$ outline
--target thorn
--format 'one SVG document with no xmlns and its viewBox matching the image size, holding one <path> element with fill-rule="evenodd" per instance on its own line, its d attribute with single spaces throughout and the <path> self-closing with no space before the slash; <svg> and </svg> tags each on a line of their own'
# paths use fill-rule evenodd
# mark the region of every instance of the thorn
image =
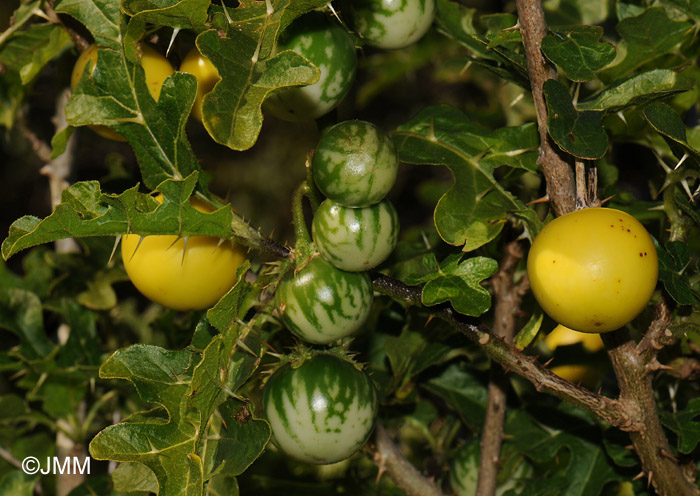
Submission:
<svg viewBox="0 0 700 496">
<path fill-rule="evenodd" d="M 644 477 L 645 474 L 644 471 L 642 471 L 633 478 L 632 481 L 635 481 L 640 479 Z"/>
<path fill-rule="evenodd" d="M 168 56 L 174 42 L 180 30 L 180 28 L 174 28 L 169 43 L 168 47 L 166 51 L 166 57 Z"/>
<path fill-rule="evenodd" d="M 601 201 L 601 205 L 605 204 L 606 203 L 616 196 L 617 195 L 612 195 L 608 197 Z"/>
<path fill-rule="evenodd" d="M 424 325 L 424 327 L 427 327 L 434 318 L 435 316 L 434 314 L 430 314 L 427 319 Z"/>
<path fill-rule="evenodd" d="M 674 170 L 678 169 L 684 162 L 688 157 L 688 153 L 684 153 L 680 160 L 678 162 L 674 167 Z"/>
<path fill-rule="evenodd" d="M 145 238 L 144 236 L 140 236 L 139 240 L 136 247 L 129 260 L 131 261 L 137 252 L 142 243 Z"/>
<path fill-rule="evenodd" d="M 662 456 L 671 460 L 677 463 L 678 461 L 678 459 L 674 456 L 666 451 L 666 450 L 662 448 L 660 451 L 661 456 Z"/>
<path fill-rule="evenodd" d="M 527 206 L 540 203 L 545 203 L 550 201 L 548 195 L 546 195 L 538 199 L 526 203 L 526 207 Z"/>
<path fill-rule="evenodd" d="M 122 238 L 122 235 L 117 235 L 119 236 L 116 236 L 114 244 L 108 261 L 107 264 L 109 266 L 111 265 L 118 246 Z"/>
<path fill-rule="evenodd" d="M 505 367 L 504 370 L 504 375 L 508 375 L 506 374 L 510 373 L 511 369 L 510 367 Z"/>
<path fill-rule="evenodd" d="M 617 114 L 616 114 L 625 125 L 629 125 L 628 124 L 624 115 L 622 112 L 623 111 L 618 111 Z"/>
<path fill-rule="evenodd" d="M 648 487 L 650 487 L 652 482 L 653 476 L 653 471 L 650 470 L 648 475 L 647 486 Z"/>
<path fill-rule="evenodd" d="M 554 359 L 554 357 L 552 357 L 542 365 L 543 368 L 547 368 L 549 365 Z"/>
<path fill-rule="evenodd" d="M 470 59 L 461 70 L 459 74 L 461 76 L 463 76 L 468 70 L 471 66 L 473 62 Z"/>
<path fill-rule="evenodd" d="M 629 450 L 634 450 L 634 446 L 632 445 L 628 445 L 624 447 L 624 449 Z"/>
<path fill-rule="evenodd" d="M 691 202 L 693 199 L 693 195 L 690 190 L 688 183 L 687 178 L 683 178 L 685 179 L 681 180 L 681 186 L 682 184 L 684 190 L 688 196 Z"/>
<path fill-rule="evenodd" d="M 525 92 L 521 93 L 512 100 L 509 105 L 511 108 L 518 104 L 524 97 L 524 93 Z"/>
</svg>

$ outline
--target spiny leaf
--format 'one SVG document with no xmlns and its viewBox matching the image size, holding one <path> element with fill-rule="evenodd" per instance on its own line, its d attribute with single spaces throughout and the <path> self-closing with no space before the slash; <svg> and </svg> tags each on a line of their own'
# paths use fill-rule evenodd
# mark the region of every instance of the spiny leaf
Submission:
<svg viewBox="0 0 700 496">
<path fill-rule="evenodd" d="M 154 100 L 147 86 L 144 71 L 140 64 L 129 61 L 123 51 L 99 48 L 97 63 L 92 74 L 84 73 L 66 107 L 66 118 L 71 126 L 96 125 L 109 126 L 129 141 L 133 148 L 140 166 L 144 183 L 150 189 L 155 189 L 158 184 L 167 179 L 181 179 L 201 169 L 186 137 L 185 126 L 196 92 L 196 79 L 192 75 L 174 72 L 163 84 L 158 102 Z M 203 191 L 207 191 L 203 179 L 199 176 Z"/>
<path fill-rule="evenodd" d="M 318 80 L 320 71 L 305 58 L 294 52 L 284 51 L 275 55 L 274 47 L 279 33 L 294 19 L 303 13 L 328 3 L 322 0 L 273 0 L 273 11 L 268 14 L 265 2 L 244 2 L 237 8 L 224 10 L 231 22 L 226 22 L 225 30 L 211 30 L 201 33 L 196 40 L 197 47 L 216 67 L 222 80 L 204 97 L 202 110 L 204 125 L 214 140 L 235 150 L 249 149 L 256 141 L 262 125 L 262 103 L 272 92 L 281 88 L 310 84 Z"/>
<path fill-rule="evenodd" d="M 495 273 L 498 269 L 498 265 L 495 260 L 483 257 L 476 257 L 461 261 L 461 254 L 449 255 L 439 266 L 438 271 L 422 276 L 417 282 L 427 282 L 422 290 L 422 301 L 427 307 L 450 301 L 457 312 L 471 316 L 479 316 L 490 308 L 491 302 L 490 295 L 486 289 L 481 286 L 481 282 Z"/>
<path fill-rule="evenodd" d="M 654 102 L 644 108 L 643 115 L 655 131 L 659 133 L 667 143 L 678 160 L 684 157 L 684 164 L 692 166 L 696 168 L 700 168 L 700 152 L 690 145 L 687 141 L 686 128 L 680 116 L 669 106 L 660 102 Z"/>
<path fill-rule="evenodd" d="M 695 420 L 700 416 L 700 398 L 694 398 L 688 404 L 685 409 L 674 414 L 666 412 L 661 412 L 661 417 L 663 424 L 678 435 L 678 448 L 680 452 L 686 454 L 691 453 L 700 442 L 700 422 Z"/>
<path fill-rule="evenodd" d="M 673 94 L 693 89 L 693 82 L 675 71 L 664 69 L 655 69 L 631 77 L 607 87 L 601 92 L 585 101 L 579 102 L 576 108 L 580 111 L 595 111 L 616 112 L 631 107 L 645 104 L 657 99 L 663 98 Z"/>
<path fill-rule="evenodd" d="M 247 364 L 238 357 L 251 352 L 240 350 L 237 343 L 243 338 L 238 320 L 243 316 L 247 307 L 240 308 L 233 303 L 230 310 L 235 318 L 224 334 L 216 334 L 201 353 L 191 349 L 172 351 L 149 345 L 133 345 L 114 353 L 100 368 L 100 377 L 127 380 L 133 384 L 142 400 L 160 405 L 158 409 L 133 415 L 120 424 L 108 427 L 96 435 L 90 444 L 90 451 L 93 458 L 145 464 L 157 478 L 160 496 L 189 495 L 202 495 L 206 481 L 214 474 L 237 475 L 258 457 L 271 436 L 266 422 L 254 421 L 236 415 L 242 405 L 227 398 L 238 389 L 241 375 L 237 369 Z M 244 279 L 248 264 L 238 272 L 238 281 L 227 295 L 231 302 L 248 301 L 243 295 L 254 290 Z M 211 418 L 219 407 L 221 424 Z M 218 432 L 208 432 L 215 425 Z M 253 370 L 257 365 L 259 355 L 254 361 Z M 255 352 L 261 353 L 262 343 Z"/>
<path fill-rule="evenodd" d="M 113 0 L 61 0 L 55 7 L 56 12 L 70 15 L 83 24 L 90 31 L 98 46 L 109 47 L 113 49 L 119 49 L 121 36 L 121 26 L 122 18 L 120 10 L 120 3 Z"/>
<path fill-rule="evenodd" d="M 615 56 L 615 47 L 609 43 L 599 42 L 604 32 L 601 26 L 569 26 L 555 29 L 554 34 L 543 38 L 541 47 L 543 52 L 550 61 L 564 70 L 569 78 L 575 81 L 588 81 L 596 77 L 598 71 L 614 60 Z"/>
<path fill-rule="evenodd" d="M 135 17 L 139 18 L 135 22 L 140 22 L 168 26 L 174 28 L 197 28 L 206 22 L 208 15 L 208 9 L 212 0 L 122 0 L 122 9 L 127 15 L 132 16 L 132 23 Z"/>
<path fill-rule="evenodd" d="M 21 339 L 20 352 L 26 359 L 39 359 L 48 355 L 56 346 L 48 339 L 43 326 L 42 303 L 35 294 L 28 291 L 16 288 L 8 288 L 0 293 L 0 327 L 15 333 Z"/>
<path fill-rule="evenodd" d="M 513 27 L 510 23 L 512 16 L 505 14 L 483 17 L 491 32 L 480 32 L 475 26 L 477 9 L 466 7 L 457 2 L 449 0 L 437 0 L 437 12 L 436 16 L 437 24 L 442 32 L 469 48 L 474 53 L 468 59 L 495 73 L 500 77 L 513 82 L 526 89 L 530 88 L 529 80 L 525 58 L 519 50 L 520 46 L 517 30 L 507 29 Z M 503 19 L 507 21 L 508 26 L 502 25 Z"/>
<path fill-rule="evenodd" d="M 666 9 L 659 7 L 652 7 L 635 16 L 623 18 L 617 26 L 617 30 L 623 40 L 618 47 L 619 51 L 624 54 L 624 58 L 618 63 L 602 71 L 600 76 L 606 80 L 613 80 L 626 76 L 639 67 L 674 50 L 686 37 L 692 35 L 693 23 L 686 21 L 677 21 L 669 17 Z"/>
<path fill-rule="evenodd" d="M 544 88 L 548 113 L 548 129 L 551 136 L 560 148 L 574 156 L 583 159 L 595 160 L 601 157 L 606 153 L 608 145 L 608 138 L 601 125 L 602 112 L 577 112 L 572 102 L 566 87 L 555 79 L 545 81 Z"/>
<path fill-rule="evenodd" d="M 18 72 L 24 85 L 29 84 L 39 73 L 48 62 L 62 53 L 72 45 L 71 41 L 64 28 L 53 24 L 32 24 L 28 29 L 13 36 L 2 48 L 0 52 L 0 61 L 5 67 Z"/>
<path fill-rule="evenodd" d="M 191 207 L 188 200 L 196 182 L 196 173 L 182 181 L 168 181 L 159 186 L 164 196 L 162 205 L 149 195 L 139 193 L 137 186 L 117 195 L 102 193 L 98 181 L 77 182 L 62 193 L 62 201 L 50 216 L 42 220 L 31 216 L 21 217 L 10 226 L 9 234 L 2 244 L 2 254 L 5 259 L 26 248 L 66 238 L 93 236 L 115 236 L 127 233 L 146 235 L 206 235 L 229 239 L 233 237 L 231 226 L 233 213 L 230 208 L 223 208 L 208 214 L 200 212 Z"/>
<path fill-rule="evenodd" d="M 523 221 L 532 236 L 539 231 L 541 224 L 536 215 L 505 189 L 492 175 L 495 168 L 502 165 L 528 168 L 536 159 L 537 137 L 536 130 L 532 125 L 488 131 L 475 125 L 467 115 L 455 108 L 444 105 L 426 108 L 413 119 L 400 127 L 393 134 L 402 161 L 410 163 L 448 166 L 456 182 L 437 204 L 434 215 L 435 226 L 442 239 L 451 245 L 462 246 L 464 251 L 471 251 L 492 240 L 501 230 L 509 212 Z"/>
</svg>

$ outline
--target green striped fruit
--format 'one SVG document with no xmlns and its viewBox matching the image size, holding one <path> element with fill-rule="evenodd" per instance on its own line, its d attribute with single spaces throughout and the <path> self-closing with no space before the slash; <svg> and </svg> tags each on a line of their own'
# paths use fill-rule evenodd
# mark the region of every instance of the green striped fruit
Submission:
<svg viewBox="0 0 700 496">
<path fill-rule="evenodd" d="M 270 425 L 274 442 L 282 452 L 300 461 L 316 464 L 328 464 L 344 460 L 354 453 L 365 443 L 373 428 L 377 412 L 377 401 L 375 389 L 368 376 L 346 360 L 330 354 L 318 354 L 295 368 L 290 364 L 283 365 L 269 379 L 262 392 L 263 415 Z"/>
<path fill-rule="evenodd" d="M 365 207 L 379 202 L 386 196 L 393 186 L 397 177 L 399 162 L 397 151 L 391 138 L 380 128 L 366 121 L 352 120 L 338 123 L 324 132 L 315 151 L 312 162 L 312 171 L 316 184 L 324 195 L 339 204 L 351 207 Z"/>
<path fill-rule="evenodd" d="M 320 78 L 316 83 L 310 85 L 279 90 L 267 99 L 264 109 L 282 120 L 297 121 L 315 119 L 324 115 L 336 107 L 348 93 L 354 81 L 357 63 L 354 41 L 345 28 L 332 21 L 320 12 L 310 12 L 295 21 L 281 34 L 276 51 L 292 50 L 302 55 L 318 67 L 321 73 Z"/>
<path fill-rule="evenodd" d="M 349 15 L 352 25 L 360 37 L 366 40 L 368 44 L 381 48 L 388 49 L 403 48 L 419 40 L 429 29 L 435 17 L 436 8 L 435 0 L 346 0 L 343 4 L 345 12 Z"/>
<path fill-rule="evenodd" d="M 459 496 L 472 496 L 476 493 L 480 460 L 480 444 L 478 439 L 473 439 L 458 450 L 452 459 L 450 474 L 450 484 L 454 495 Z M 497 479 L 496 496 L 501 496 L 514 489 L 519 493 L 523 490 L 533 472 L 532 467 L 523 456 L 504 449 L 500 461 L 500 468 Z"/>
<path fill-rule="evenodd" d="M 317 209 L 312 224 L 313 237 L 319 251 L 324 258 L 337 268 L 349 271 L 362 271 L 372 269 L 384 261 L 394 249 L 398 241 L 399 223 L 397 212 L 389 200 L 385 200 L 372 206 L 360 208 L 345 207 L 327 199 Z"/>
<path fill-rule="evenodd" d="M 297 272 L 289 272 L 279 285 L 276 294 L 276 301 L 284 322 L 291 332 L 307 342 L 318 344 L 328 344 L 350 335 L 359 329 L 364 323 L 369 315 L 373 299 L 373 292 L 371 280 L 367 274 L 348 272 L 335 268 L 320 256 L 312 259 L 307 265 Z"/>
</svg>

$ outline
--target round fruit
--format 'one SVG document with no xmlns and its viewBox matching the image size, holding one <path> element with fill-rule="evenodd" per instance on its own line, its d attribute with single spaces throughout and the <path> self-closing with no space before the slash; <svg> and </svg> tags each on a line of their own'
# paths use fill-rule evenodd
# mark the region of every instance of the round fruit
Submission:
<svg viewBox="0 0 700 496">
<path fill-rule="evenodd" d="M 368 122 L 356 120 L 341 122 L 327 129 L 323 134 L 315 151 L 312 162 L 312 171 L 316 184 L 325 196 L 339 204 L 350 207 L 365 207 L 381 201 L 388 193 L 394 185 L 398 171 L 399 162 L 397 152 L 392 140 L 382 129 Z"/>
<path fill-rule="evenodd" d="M 274 442 L 282 452 L 300 461 L 317 464 L 329 464 L 348 458 L 365 443 L 373 428 L 377 412 L 377 402 L 375 390 L 368 376 L 346 360 L 330 354 L 318 354 L 295 368 L 287 364 L 278 369 L 269 379 L 263 390 L 263 415 L 270 425 Z"/>
<path fill-rule="evenodd" d="M 369 315 L 373 299 L 372 284 L 368 274 L 348 272 L 336 268 L 319 256 L 312 259 L 299 272 L 287 274 L 278 287 L 276 294 L 276 302 L 282 313 L 283 321 L 290 330 L 301 339 L 316 344 L 328 344 L 354 333 L 363 325 Z"/>
<path fill-rule="evenodd" d="M 460 447 L 452 458 L 449 475 L 451 488 L 457 496 L 472 496 L 477 494 L 478 475 L 480 460 L 480 444 L 478 439 L 474 439 Z M 510 453 L 505 446 L 502 457 L 499 461 L 500 469 L 497 480 L 496 496 L 504 495 L 513 489 L 519 492 L 523 489 L 529 476 L 533 474 L 533 466 L 521 455 Z"/>
<path fill-rule="evenodd" d="M 204 57 L 196 48 L 192 48 L 188 53 L 183 60 L 179 70 L 193 75 L 197 78 L 198 84 L 197 92 L 192 110 L 192 114 L 197 120 L 202 121 L 202 102 L 204 95 L 212 91 L 217 82 L 221 80 L 218 71 L 208 58 Z"/>
<path fill-rule="evenodd" d="M 173 67 L 168 60 L 155 50 L 147 45 L 143 45 L 142 51 L 141 64 L 144 70 L 148 88 L 153 98 L 157 101 L 159 97 L 163 83 L 174 71 Z M 74 66 L 71 76 L 71 90 L 75 89 L 89 62 L 89 74 L 93 74 L 98 58 L 98 51 L 97 46 L 93 44 L 88 47 L 78 58 Z M 116 141 L 127 141 L 123 137 L 109 127 L 101 125 L 92 125 L 88 127 L 103 137 Z"/>
<path fill-rule="evenodd" d="M 211 307 L 232 287 L 236 280 L 237 269 L 245 260 L 245 252 L 241 247 L 229 241 L 220 242 L 219 238 L 202 236 L 191 236 L 186 240 L 174 235 L 159 235 L 147 236 L 142 239 L 139 235 L 124 235 L 121 248 L 123 262 L 129 278 L 137 289 L 151 300 L 167 307 L 177 310 L 197 310 Z M 198 211 L 207 213 L 212 211 L 207 205 L 194 198 L 189 202 Z M 155 199 L 163 201 L 160 196 Z"/>
<path fill-rule="evenodd" d="M 337 268 L 350 271 L 362 271 L 371 269 L 382 263 L 391 253 L 398 243 L 399 223 L 397 212 L 389 200 L 385 200 L 372 206 L 361 208 L 344 207 L 327 199 L 319 207 L 315 213 L 312 225 L 313 238 L 322 256 Z"/>
<path fill-rule="evenodd" d="M 324 115 L 336 107 L 349 92 L 355 77 L 357 61 L 353 40 L 344 28 L 319 12 L 310 12 L 295 21 L 281 34 L 276 51 L 292 50 L 302 55 L 315 65 L 321 72 L 320 79 L 315 83 L 310 85 L 279 90 L 268 98 L 265 103 L 265 109 L 280 119 L 291 121 L 298 121 L 315 119 Z"/>
<path fill-rule="evenodd" d="M 555 329 L 548 334 L 544 341 L 548 348 L 553 351 L 560 346 L 567 346 L 581 343 L 585 349 L 591 352 L 595 352 L 605 347 L 599 334 L 584 333 L 572 330 L 562 325 L 558 325 Z"/>
<path fill-rule="evenodd" d="M 611 331 L 623 326 L 636 317 L 646 306 L 656 286 L 658 271 L 657 253 L 651 237 L 642 225 L 632 216 L 619 210 L 604 208 L 588 208 L 569 213 L 554 220 L 545 226 L 534 241 L 528 255 L 527 268 L 533 294 L 545 312 L 557 322 L 576 331 L 597 333 Z"/>
<path fill-rule="evenodd" d="M 419 40 L 429 29 L 435 17 L 436 8 L 435 0 L 346 0 L 343 5 L 351 20 L 352 25 L 360 37 L 364 39 L 371 45 L 386 49 L 393 49 L 405 47 Z"/>
<path fill-rule="evenodd" d="M 551 372 L 560 377 L 574 384 L 580 384 L 586 387 L 591 388 L 595 387 L 601 379 L 601 371 L 594 368 L 588 365 L 580 364 L 567 364 L 552 367 Z"/>
</svg>

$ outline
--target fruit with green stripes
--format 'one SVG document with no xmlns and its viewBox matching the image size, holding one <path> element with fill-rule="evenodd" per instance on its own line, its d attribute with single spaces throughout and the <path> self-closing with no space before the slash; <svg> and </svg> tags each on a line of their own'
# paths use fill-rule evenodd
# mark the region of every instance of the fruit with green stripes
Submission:
<svg viewBox="0 0 700 496">
<path fill-rule="evenodd" d="M 290 331 L 305 341 L 316 344 L 328 344 L 352 334 L 362 326 L 368 317 L 373 299 L 372 282 L 367 274 L 340 270 L 334 267 L 321 257 L 312 258 L 299 272 L 290 271 L 283 279 L 276 292 L 276 301 L 284 322 Z"/>
<path fill-rule="evenodd" d="M 315 119 L 324 115 L 336 107 L 348 93 L 354 81 L 357 63 L 354 41 L 345 28 L 329 19 L 321 12 L 310 12 L 295 21 L 281 34 L 276 51 L 292 50 L 302 55 L 315 65 L 321 72 L 319 80 L 311 85 L 283 89 L 276 92 L 266 100 L 264 109 L 282 120 L 297 121 Z"/>
<path fill-rule="evenodd" d="M 360 271 L 372 269 L 384 261 L 394 249 L 398 241 L 399 223 L 397 212 L 388 199 L 368 207 L 358 208 L 345 207 L 327 199 L 319 207 L 315 213 L 312 225 L 313 238 L 321 255 L 337 268 L 349 271 Z"/>
<path fill-rule="evenodd" d="M 370 122 L 355 120 L 341 122 L 327 129 L 323 134 L 315 151 L 312 162 L 312 171 L 315 182 L 324 195 L 339 204 L 352 207 L 365 207 L 379 202 L 386 196 L 393 186 L 397 177 L 399 162 L 397 151 L 391 138 L 380 128 Z"/>
<path fill-rule="evenodd" d="M 321 353 L 309 358 L 296 368 L 290 363 L 281 366 L 267 381 L 262 394 L 263 415 L 270 425 L 274 442 L 282 452 L 300 461 L 316 464 L 330 464 L 346 459 L 363 446 L 373 429 L 377 412 L 377 401 L 375 389 L 369 377 L 352 363 L 335 355 Z"/>
<path fill-rule="evenodd" d="M 358 35 L 369 44 L 380 48 L 389 49 L 403 48 L 417 41 L 428 31 L 435 17 L 436 7 L 435 0 L 347 0 L 342 4 L 344 11 L 349 17 L 350 21 Z"/>
</svg>

